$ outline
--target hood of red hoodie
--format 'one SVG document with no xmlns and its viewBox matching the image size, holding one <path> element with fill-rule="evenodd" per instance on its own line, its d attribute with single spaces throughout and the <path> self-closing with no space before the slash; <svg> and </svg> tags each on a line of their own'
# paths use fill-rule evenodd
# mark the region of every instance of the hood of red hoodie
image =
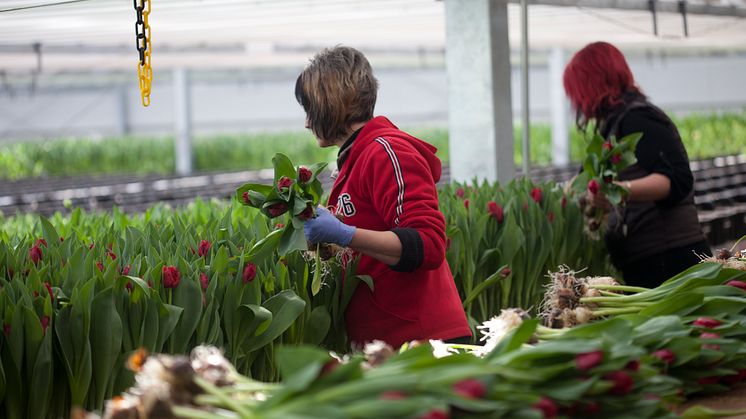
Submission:
<svg viewBox="0 0 746 419">
<path fill-rule="evenodd" d="M 441 160 L 436 156 L 437 148 L 428 143 L 410 135 L 400 130 L 387 118 L 383 116 L 379 116 L 368 121 L 358 134 L 350 149 L 349 155 L 340 170 L 342 172 L 353 166 L 358 158 L 366 147 L 378 137 L 389 139 L 393 137 L 407 141 L 427 162 L 436 183 L 440 180 L 441 174 Z"/>
</svg>

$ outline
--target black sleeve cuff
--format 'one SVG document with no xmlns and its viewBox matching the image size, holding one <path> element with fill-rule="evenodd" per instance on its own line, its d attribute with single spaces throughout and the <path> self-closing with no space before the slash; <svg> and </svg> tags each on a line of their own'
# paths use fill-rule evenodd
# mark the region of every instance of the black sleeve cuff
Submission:
<svg viewBox="0 0 746 419">
<path fill-rule="evenodd" d="M 399 239 L 402 245 L 402 253 L 399 262 L 395 265 L 390 265 L 391 269 L 398 272 L 412 272 L 416 270 L 422 265 L 424 258 L 424 248 L 422 239 L 416 229 L 410 228 L 396 228 L 391 230 Z"/>
</svg>

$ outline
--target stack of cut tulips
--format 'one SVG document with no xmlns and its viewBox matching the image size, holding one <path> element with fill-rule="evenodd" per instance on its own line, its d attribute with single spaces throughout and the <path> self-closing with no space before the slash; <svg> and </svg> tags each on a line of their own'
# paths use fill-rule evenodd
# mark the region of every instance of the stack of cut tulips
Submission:
<svg viewBox="0 0 746 419">
<path fill-rule="evenodd" d="M 279 385 L 267 385 L 235 374 L 221 384 L 204 378 L 197 371 L 188 376 L 188 386 L 170 386 L 166 403 L 176 416 L 195 418 L 222 417 L 277 418 L 407 418 L 592 417 L 676 417 L 676 406 L 692 393 L 723 391 L 746 378 L 746 272 L 707 262 L 686 271 L 655 290 L 635 292 L 610 283 L 596 287 L 605 297 L 581 297 L 626 299 L 646 295 L 644 308 L 613 314 L 608 311 L 593 322 L 561 329 L 545 328 L 519 310 L 508 310 L 483 325 L 488 351 L 469 345 L 448 345 L 438 341 L 414 342 L 396 351 L 380 343 L 367 346 L 362 352 L 340 357 L 319 349 L 304 347 L 283 347 L 276 358 L 284 381 Z M 746 412 L 716 412 L 697 406 L 683 416 L 706 418 Z M 132 389 L 125 397 L 137 405 L 142 390 Z M 186 398 L 179 388 L 189 388 Z"/>
</svg>

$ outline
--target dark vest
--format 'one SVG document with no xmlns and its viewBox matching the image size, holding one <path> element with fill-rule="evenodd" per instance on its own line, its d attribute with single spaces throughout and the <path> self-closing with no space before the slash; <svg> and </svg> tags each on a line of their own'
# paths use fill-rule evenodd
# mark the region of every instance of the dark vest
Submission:
<svg viewBox="0 0 746 419">
<path fill-rule="evenodd" d="M 693 187 L 688 195 L 679 202 L 671 206 L 658 205 L 654 202 L 629 202 L 614 209 L 610 214 L 606 238 L 606 244 L 615 265 L 619 268 L 640 259 L 705 240 L 700 226 L 694 201 Z M 681 152 L 687 155 L 677 129 L 672 121 L 658 108 L 644 100 L 635 100 L 628 103 L 604 121 L 600 127 L 601 134 L 606 138 L 617 136 L 621 122 L 632 109 L 649 108 L 663 124 L 667 126 L 675 135 Z M 651 173 L 637 163 L 619 172 L 619 180 L 623 181 L 641 178 Z M 655 139 L 642 137 L 641 141 L 654 141 Z"/>
</svg>

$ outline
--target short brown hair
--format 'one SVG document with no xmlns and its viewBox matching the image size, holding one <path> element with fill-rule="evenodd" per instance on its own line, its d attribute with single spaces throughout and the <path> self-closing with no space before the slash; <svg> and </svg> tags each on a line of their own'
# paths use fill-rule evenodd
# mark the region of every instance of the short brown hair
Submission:
<svg viewBox="0 0 746 419">
<path fill-rule="evenodd" d="M 317 137 L 327 140 L 337 140 L 347 135 L 352 124 L 372 119 L 377 96 L 378 82 L 366 57 L 359 51 L 350 47 L 338 46 L 319 51 L 297 78 L 294 95 L 305 111 L 312 131 Z"/>
</svg>

